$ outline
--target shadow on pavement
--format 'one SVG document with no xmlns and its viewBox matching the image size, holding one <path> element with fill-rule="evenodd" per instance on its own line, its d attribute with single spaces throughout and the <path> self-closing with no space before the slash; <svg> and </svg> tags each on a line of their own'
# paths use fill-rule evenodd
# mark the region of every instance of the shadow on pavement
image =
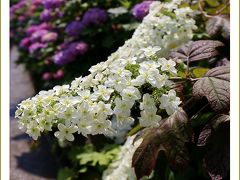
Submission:
<svg viewBox="0 0 240 180">
<path fill-rule="evenodd" d="M 17 168 L 21 169 L 28 172 L 30 174 L 39 175 L 37 176 L 48 178 L 52 178 L 56 179 L 58 169 L 58 165 L 56 161 L 51 153 L 51 147 L 47 139 L 46 138 L 42 138 L 40 143 L 38 147 L 31 151 L 22 153 L 20 156 L 15 156 L 17 164 Z M 24 134 L 20 134 L 10 139 L 18 141 L 21 140 L 28 141 L 28 142 L 30 146 L 31 140 L 28 135 Z"/>
</svg>

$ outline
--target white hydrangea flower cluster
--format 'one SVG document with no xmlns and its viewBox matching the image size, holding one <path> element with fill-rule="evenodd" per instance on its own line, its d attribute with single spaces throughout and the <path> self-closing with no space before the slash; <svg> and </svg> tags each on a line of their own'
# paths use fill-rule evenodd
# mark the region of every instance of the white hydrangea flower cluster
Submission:
<svg viewBox="0 0 240 180">
<path fill-rule="evenodd" d="M 141 127 L 156 126 L 161 119 L 161 113 L 164 111 L 169 115 L 178 109 L 178 106 L 181 102 L 174 90 L 170 90 L 171 81 L 168 78 L 177 72 L 174 61 L 158 57 L 163 57 L 172 48 L 192 38 L 192 30 L 195 28 L 194 21 L 190 16 L 192 12 L 189 8 L 178 8 L 179 1 L 174 0 L 172 3 L 163 4 L 159 2 L 152 3 L 149 15 L 146 16 L 135 32 L 132 38 L 110 56 L 108 60 L 91 67 L 89 71 L 92 73 L 87 76 L 76 78 L 70 85 L 56 86 L 52 90 L 39 92 L 39 94 L 32 98 L 24 101 L 20 104 L 16 112 L 16 116 L 19 120 L 20 128 L 24 129 L 33 139 L 37 139 L 43 131 L 50 131 L 54 128 L 59 129 L 55 132 L 55 136 L 61 140 L 74 141 L 73 133 L 77 132 L 85 136 L 90 135 L 102 134 L 112 136 L 120 131 L 129 130 L 132 124 L 138 119 Z M 176 15 L 170 18 L 169 13 Z"/>
<path fill-rule="evenodd" d="M 132 157 L 136 149 L 138 148 L 142 141 L 142 139 L 140 139 L 133 143 L 135 136 L 130 136 L 132 137 L 128 137 L 124 145 L 122 146 L 117 158 L 116 159 L 113 163 L 112 162 L 104 172 L 102 178 L 104 180 L 136 180 L 137 178 L 135 174 L 134 170 L 131 166 L 132 162 Z M 147 178 L 141 178 L 144 179 L 149 179 Z"/>
</svg>

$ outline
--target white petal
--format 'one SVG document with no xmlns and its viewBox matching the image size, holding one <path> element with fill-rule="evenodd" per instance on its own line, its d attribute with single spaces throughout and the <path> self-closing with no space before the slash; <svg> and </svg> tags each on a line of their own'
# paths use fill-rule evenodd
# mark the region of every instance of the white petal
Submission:
<svg viewBox="0 0 240 180">
<path fill-rule="evenodd" d="M 69 141 L 74 141 L 74 136 L 72 134 L 68 134 L 64 137 Z"/>
</svg>

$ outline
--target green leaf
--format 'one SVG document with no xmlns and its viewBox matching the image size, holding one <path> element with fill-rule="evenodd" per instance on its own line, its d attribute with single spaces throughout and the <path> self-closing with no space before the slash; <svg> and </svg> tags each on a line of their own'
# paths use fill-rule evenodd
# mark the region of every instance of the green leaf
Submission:
<svg viewBox="0 0 240 180">
<path fill-rule="evenodd" d="M 129 9 L 131 5 L 131 1 L 125 0 L 119 0 L 119 3 L 123 6 L 128 9 L 128 7 Z"/>
<path fill-rule="evenodd" d="M 48 53 L 54 51 L 54 48 L 53 47 L 49 47 L 43 50 Z"/>
<path fill-rule="evenodd" d="M 75 176 L 76 172 L 74 172 L 74 170 L 67 167 L 66 167 L 62 169 L 61 169 L 58 171 L 57 180 L 70 180 Z"/>
<path fill-rule="evenodd" d="M 88 145 L 86 145 L 82 147 L 78 146 L 73 146 L 69 152 L 68 155 L 69 159 L 73 162 L 79 162 L 78 158 L 77 160 L 77 155 L 82 154 L 80 153 L 86 152 L 93 151 L 93 147 Z"/>
<path fill-rule="evenodd" d="M 80 161 L 79 160 L 80 165 L 85 165 L 89 163 L 92 166 L 96 166 L 97 162 L 100 165 L 107 165 L 109 163 L 109 159 L 105 158 L 105 156 L 100 153 L 94 152 L 92 153 L 84 153 L 77 156 L 77 157 Z"/>
<path fill-rule="evenodd" d="M 206 97 L 212 109 L 217 112 L 228 112 L 230 107 L 230 67 L 228 66 L 222 66 L 211 69 L 207 72 L 204 77 L 199 80 L 194 84 L 193 89 L 193 97 L 200 99 L 204 97 Z"/>
<path fill-rule="evenodd" d="M 88 170 L 87 167 L 83 166 L 85 167 L 83 167 L 77 172 L 82 173 L 88 172 L 86 171 Z"/>
<path fill-rule="evenodd" d="M 102 150 L 103 151 L 97 152 L 92 149 L 91 149 L 88 151 L 83 151 L 79 154 L 76 157 L 80 165 L 85 165 L 94 166 L 98 165 L 103 166 L 105 167 L 109 165 L 114 158 L 115 158 L 119 151 L 119 150 L 118 146 L 114 146 L 108 145 Z"/>
<path fill-rule="evenodd" d="M 202 77 L 206 74 L 209 69 L 210 68 L 205 68 L 197 67 L 199 68 L 194 68 L 192 71 L 193 75 L 197 78 Z"/>
<path fill-rule="evenodd" d="M 216 7 L 220 5 L 220 3 L 218 1 L 214 0 L 205 0 L 209 6 L 214 7 Z"/>
<path fill-rule="evenodd" d="M 176 14 L 174 12 L 170 11 L 169 10 L 165 8 L 161 8 L 161 10 L 160 10 L 162 14 L 165 14 L 163 15 L 168 16 L 172 18 L 172 19 L 176 19 Z"/>
<path fill-rule="evenodd" d="M 113 37 L 111 36 L 105 36 L 107 37 L 103 38 L 102 45 L 104 47 L 109 48 L 113 45 L 114 41 Z"/>
<path fill-rule="evenodd" d="M 191 119 L 191 123 L 193 127 L 198 127 L 203 125 L 207 123 L 212 117 L 216 115 L 216 113 L 214 112 L 209 112 L 205 113 L 202 113 L 196 117 L 194 117 Z"/>
</svg>

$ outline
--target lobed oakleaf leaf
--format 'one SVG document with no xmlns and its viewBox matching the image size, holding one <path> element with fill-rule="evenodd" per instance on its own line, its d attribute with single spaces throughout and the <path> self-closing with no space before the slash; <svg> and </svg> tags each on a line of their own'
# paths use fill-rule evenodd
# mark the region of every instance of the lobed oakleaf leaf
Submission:
<svg viewBox="0 0 240 180">
<path fill-rule="evenodd" d="M 226 58 L 224 58 L 222 59 L 218 61 L 217 60 L 216 66 L 230 66 L 230 61 Z"/>
<path fill-rule="evenodd" d="M 230 122 L 230 118 L 229 115 L 220 114 L 220 115 L 215 116 L 211 119 L 209 123 L 207 123 L 201 131 L 198 137 L 197 147 L 198 146 L 206 146 L 212 134 L 212 130 L 213 131 L 219 127 L 219 125 L 221 125 L 228 122 L 229 120 Z"/>
<path fill-rule="evenodd" d="M 180 110 L 176 112 L 171 116 L 160 124 L 159 127 L 149 128 L 145 133 L 142 142 L 135 152 L 132 159 L 132 166 L 134 167 L 137 178 L 139 179 L 144 176 L 149 176 L 152 171 L 155 167 L 158 156 L 160 152 L 164 154 L 170 165 L 173 169 L 178 170 L 182 169 L 186 166 L 189 159 L 188 152 L 184 144 L 190 141 L 191 131 L 187 115 L 182 109 L 178 109 Z"/>
<path fill-rule="evenodd" d="M 211 135 L 212 130 L 210 125 L 208 123 L 202 130 L 199 135 L 198 139 L 197 146 L 206 146 L 207 142 L 208 142 L 209 138 Z"/>
<path fill-rule="evenodd" d="M 190 62 L 208 59 L 212 58 L 220 54 L 220 52 L 216 49 L 225 45 L 223 43 L 219 41 L 209 40 L 198 40 L 200 41 L 189 42 L 189 43 L 182 46 L 177 49 L 172 51 L 169 55 L 170 58 L 176 58 L 184 60 L 182 61 L 186 61 Z"/>
<path fill-rule="evenodd" d="M 220 126 L 225 124 L 226 122 L 226 124 L 230 122 L 230 116 L 228 115 L 223 114 L 216 116 L 212 122 L 212 125 L 213 129 L 216 129 L 220 127 Z"/>
<path fill-rule="evenodd" d="M 137 176 L 137 179 L 139 179 L 144 176 L 149 176 L 154 168 L 156 164 L 157 156 L 158 158 L 159 148 L 159 140 L 157 139 L 160 134 L 160 132 L 156 129 L 154 130 L 156 130 L 153 136 L 149 137 L 150 136 L 145 137 L 145 138 L 141 144 L 136 150 L 134 153 L 132 160 L 132 166 L 134 167 L 136 176 Z M 153 131 L 153 130 L 154 129 L 150 130 Z"/>
<path fill-rule="evenodd" d="M 227 115 L 219 115 L 212 121 L 212 125 L 213 129 L 212 130 L 212 134 L 209 140 L 210 141 L 207 147 L 208 150 L 204 158 L 204 165 L 208 173 L 212 180 L 221 179 L 225 178 L 229 173 L 230 167 L 230 117 Z"/>
<path fill-rule="evenodd" d="M 228 66 L 221 66 L 212 69 L 207 72 L 204 77 L 199 80 L 194 84 L 193 89 L 193 95 L 196 99 L 200 99 L 204 97 L 206 97 L 212 109 L 217 112 L 228 112 L 230 107 L 230 67 Z"/>
<path fill-rule="evenodd" d="M 206 23 L 206 30 L 208 34 L 212 37 L 216 37 L 220 35 L 224 38 L 228 40 L 230 39 L 230 19 L 228 15 L 217 15 L 219 16 L 214 16 L 208 19 L 208 21 Z"/>
</svg>

